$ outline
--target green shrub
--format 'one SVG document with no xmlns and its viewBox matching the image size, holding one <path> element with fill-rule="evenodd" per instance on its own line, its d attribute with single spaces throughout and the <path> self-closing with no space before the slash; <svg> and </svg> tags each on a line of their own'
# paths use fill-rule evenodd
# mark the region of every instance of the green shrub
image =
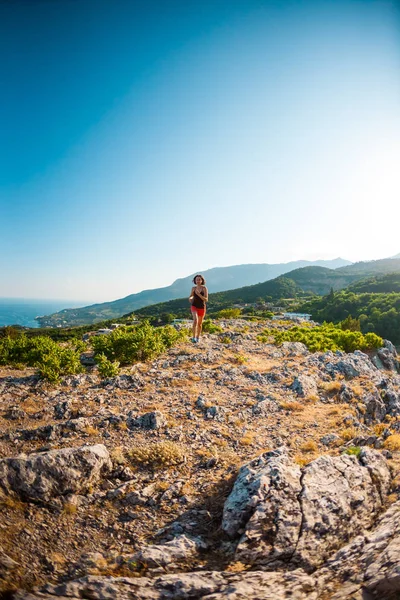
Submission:
<svg viewBox="0 0 400 600">
<path fill-rule="evenodd" d="M 213 334 L 217 333 L 221 333 L 223 330 L 222 328 L 211 321 L 211 319 L 208 319 L 203 321 L 202 330 L 207 333 Z"/>
<path fill-rule="evenodd" d="M 354 455 L 358 458 L 359 458 L 362 448 L 358 446 L 352 446 L 348 448 L 347 448 L 345 452 L 343 453 L 350 455 Z"/>
<path fill-rule="evenodd" d="M 78 373 L 84 370 L 80 362 L 80 351 L 68 344 L 62 346 L 48 337 L 44 336 L 40 336 L 29 338 L 23 333 L 17 337 L 5 337 L 0 340 L 0 364 L 5 365 L 20 366 L 27 366 L 37 368 L 41 377 L 53 382 L 57 382 L 61 376 Z"/>
<path fill-rule="evenodd" d="M 235 319 L 240 317 L 241 313 L 241 309 L 237 308 L 230 308 L 228 309 L 224 309 L 219 311 L 216 316 L 219 318 L 228 319 Z"/>
<path fill-rule="evenodd" d="M 117 361 L 112 362 L 102 353 L 96 356 L 96 362 L 98 366 L 98 372 L 102 378 L 107 378 L 116 377 L 119 373 L 119 362 Z"/>
<path fill-rule="evenodd" d="M 92 338 L 92 345 L 95 352 L 95 357 L 103 353 L 106 358 L 112 361 L 116 360 L 122 365 L 132 364 L 133 362 L 151 360 L 169 348 L 188 336 L 188 332 L 185 328 L 179 331 L 169 325 L 157 328 L 151 326 L 146 320 L 136 326 L 130 327 L 120 327 L 108 335 L 96 336 Z"/>
<path fill-rule="evenodd" d="M 287 330 L 279 331 L 272 329 L 265 330 L 257 339 L 262 342 L 268 342 L 272 338 L 274 344 L 279 345 L 286 341 L 304 343 L 311 352 L 321 352 L 341 350 L 345 352 L 352 352 L 357 349 L 364 351 L 378 348 L 383 345 L 383 340 L 375 334 L 369 333 L 364 335 L 358 331 L 343 330 L 341 327 L 328 323 L 324 323 L 323 325 L 311 328 L 305 327 L 295 326 Z"/>
</svg>

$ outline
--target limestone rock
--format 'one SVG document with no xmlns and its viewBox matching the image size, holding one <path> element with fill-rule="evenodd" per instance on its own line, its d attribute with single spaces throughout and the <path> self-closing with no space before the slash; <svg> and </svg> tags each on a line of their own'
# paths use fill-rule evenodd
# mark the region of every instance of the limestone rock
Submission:
<svg viewBox="0 0 400 600">
<path fill-rule="evenodd" d="M 137 418 L 129 417 L 127 423 L 129 428 L 139 428 L 151 430 L 156 430 L 161 428 L 165 426 L 167 421 L 164 415 L 161 411 L 155 410 L 157 411 L 147 413 Z"/>
<path fill-rule="evenodd" d="M 125 556 L 123 562 L 127 564 L 131 562 L 145 565 L 148 567 L 155 567 L 166 566 L 187 559 L 196 554 L 199 548 L 204 547 L 201 540 L 189 538 L 185 535 L 179 535 L 172 540 L 163 544 L 146 546 L 138 552 L 134 554 Z"/>
<path fill-rule="evenodd" d="M 318 394 L 317 382 L 316 382 L 314 377 L 305 375 L 300 375 L 295 378 L 291 386 L 291 388 L 297 395 L 301 397 L 305 397 Z"/>
<path fill-rule="evenodd" d="M 197 572 L 177 574 L 167 574 L 153 579 L 146 577 L 111 577 L 87 576 L 77 580 L 57 585 L 46 585 L 41 592 L 28 593 L 20 591 L 15 595 L 13 600 L 59 600 L 89 598 L 100 600 L 156 600 L 221 600 L 317 600 L 318 596 L 315 587 L 315 579 L 298 570 L 288 573 L 249 572 L 236 574 L 224 572 Z"/>
<path fill-rule="evenodd" d="M 255 563 L 276 558 L 290 558 L 294 553 L 298 539 L 302 520 L 301 508 L 298 499 L 301 489 L 301 472 L 299 467 L 291 462 L 284 448 L 271 452 L 265 453 L 241 468 L 231 493 L 224 505 L 222 527 L 229 536 L 233 537 L 243 534 L 237 548 L 237 559 L 246 562 Z"/>
<path fill-rule="evenodd" d="M 249 564 L 259 564 L 272 569 L 282 565 L 282 560 L 309 570 L 318 566 L 353 535 L 372 525 L 380 511 L 389 489 L 390 474 L 385 458 L 378 453 L 367 448 L 361 452 L 360 461 L 354 456 L 343 455 L 335 458 L 323 455 L 301 470 L 290 461 L 284 449 L 264 454 L 241 468 L 231 493 L 224 506 L 222 528 L 231 537 L 240 537 L 236 551 L 236 559 Z"/>
<path fill-rule="evenodd" d="M 102 473 L 110 470 L 112 466 L 108 451 L 103 445 L 99 444 L 94 446 L 84 446 L 77 448 L 68 448 L 10 458 L 0 459 L 0 488 L 7 494 L 14 492 L 23 499 L 38 501 L 48 501 L 55 496 L 82 492 L 94 483 L 98 481 Z"/>
<path fill-rule="evenodd" d="M 335 446 L 337 442 L 341 439 L 339 435 L 334 433 L 332 433 L 324 436 L 320 439 L 321 443 L 327 446 Z"/>
<path fill-rule="evenodd" d="M 334 579 L 338 582 L 335 586 L 337 590 L 332 596 L 332 600 L 365 600 L 371 598 L 393 600 L 399 597 L 400 579 L 400 502 L 396 502 L 385 512 L 379 521 L 377 527 L 356 537 L 348 544 L 340 549 L 326 564 L 322 569 L 315 574 L 318 580 L 318 587 L 322 589 L 327 581 Z"/>
<path fill-rule="evenodd" d="M 381 510 L 390 487 L 390 473 L 386 460 L 377 452 L 365 447 L 361 453 L 359 462 L 355 456 L 344 455 L 336 457 L 321 456 L 303 469 L 302 484 L 302 491 L 299 498 L 303 517 L 302 525 L 295 554 L 292 559 L 295 564 L 300 564 L 306 568 L 313 568 L 320 565 L 336 550 L 353 535 L 357 534 L 360 530 L 371 526 Z"/>
<path fill-rule="evenodd" d="M 362 398 L 362 402 L 365 406 L 365 411 L 363 416 L 365 423 L 369 424 L 377 421 L 379 422 L 383 421 L 386 415 L 386 406 L 379 393 L 377 390 L 368 394 Z"/>
<path fill-rule="evenodd" d="M 309 354 L 309 350 L 307 349 L 306 345 L 300 342 L 283 342 L 280 347 L 283 352 L 289 356 L 291 356 L 304 355 Z"/>
</svg>

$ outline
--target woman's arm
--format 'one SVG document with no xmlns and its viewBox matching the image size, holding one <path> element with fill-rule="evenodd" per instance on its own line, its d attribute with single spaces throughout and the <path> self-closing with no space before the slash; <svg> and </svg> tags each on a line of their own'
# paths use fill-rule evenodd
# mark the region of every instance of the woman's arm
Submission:
<svg viewBox="0 0 400 600">
<path fill-rule="evenodd" d="M 199 293 L 194 287 L 192 291 L 194 290 L 194 293 L 196 293 L 198 297 L 199 297 L 205 302 L 209 301 L 208 300 L 208 291 L 206 287 L 204 285 L 203 290 L 203 294 Z"/>
<path fill-rule="evenodd" d="M 192 287 L 191 292 L 191 294 L 189 298 L 189 302 L 192 303 L 195 291 L 195 287 Z"/>
</svg>

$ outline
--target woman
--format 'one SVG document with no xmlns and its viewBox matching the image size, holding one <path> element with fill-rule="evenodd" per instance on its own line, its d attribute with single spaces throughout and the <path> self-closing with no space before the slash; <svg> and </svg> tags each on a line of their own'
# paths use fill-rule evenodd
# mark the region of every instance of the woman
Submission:
<svg viewBox="0 0 400 600">
<path fill-rule="evenodd" d="M 199 338 L 201 333 L 203 320 L 206 312 L 206 303 L 208 300 L 208 291 L 206 286 L 205 288 L 205 278 L 201 275 L 196 275 L 192 282 L 196 284 L 192 288 L 189 300 L 191 304 L 191 311 L 193 318 L 193 336 L 191 340 L 194 343 L 199 342 Z"/>
</svg>

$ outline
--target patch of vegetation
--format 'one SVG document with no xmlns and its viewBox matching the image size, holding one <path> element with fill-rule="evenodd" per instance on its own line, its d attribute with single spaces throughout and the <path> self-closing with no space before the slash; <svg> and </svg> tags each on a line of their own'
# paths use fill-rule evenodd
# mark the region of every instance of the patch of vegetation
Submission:
<svg viewBox="0 0 400 600">
<path fill-rule="evenodd" d="M 344 322 L 350 323 L 352 320 L 354 325 L 359 321 L 359 330 L 364 333 L 374 332 L 383 338 L 389 339 L 395 344 L 400 344 L 400 293 L 396 292 L 386 293 L 355 293 L 351 291 L 346 290 L 338 292 L 331 292 L 322 298 L 316 299 L 298 306 L 298 311 L 310 313 L 315 321 L 321 322 L 326 321 L 335 323 Z"/>
<path fill-rule="evenodd" d="M 51 382 L 58 382 L 61 376 L 79 373 L 85 371 L 80 362 L 80 355 L 82 347 L 81 343 L 77 344 L 69 343 L 61 345 L 54 341 L 48 337 L 42 336 L 31 338 L 22 333 L 16 337 L 4 337 L 0 339 L 0 365 L 8 365 L 22 367 L 27 366 L 37 368 L 41 377 Z"/>
<path fill-rule="evenodd" d="M 391 451 L 399 451 L 400 449 L 400 434 L 392 434 L 385 440 L 384 445 L 385 448 Z"/>
<path fill-rule="evenodd" d="M 349 449 L 348 447 L 344 453 L 344 454 L 353 455 L 359 458 L 362 450 L 362 448 L 358 446 L 350 446 Z"/>
<path fill-rule="evenodd" d="M 127 365 L 139 361 L 151 360 L 180 341 L 186 339 L 189 333 L 185 328 L 179 331 L 169 325 L 164 327 L 156 328 L 152 327 L 148 321 L 144 321 L 135 326 L 120 327 L 107 335 L 97 336 L 92 339 L 92 345 L 95 352 L 95 360 L 98 356 L 103 355 L 110 361 L 117 361 L 122 365 Z"/>
<path fill-rule="evenodd" d="M 355 350 L 371 350 L 383 346 L 383 339 L 373 333 L 368 333 L 364 335 L 360 332 L 356 331 L 345 330 L 332 324 L 325 323 L 321 326 L 317 326 L 312 328 L 300 326 L 295 326 L 289 329 L 281 331 L 273 329 L 266 329 L 257 339 L 262 342 L 268 342 L 272 339 L 273 343 L 280 346 L 284 341 L 295 342 L 302 342 L 312 352 L 325 352 L 329 350 L 334 351 L 341 350 L 345 352 L 352 352 Z"/>
<path fill-rule="evenodd" d="M 223 329 L 219 326 L 214 323 L 211 319 L 207 319 L 203 321 L 203 323 L 202 328 L 203 332 L 213 334 L 218 333 L 222 333 Z"/>
<path fill-rule="evenodd" d="M 120 363 L 117 361 L 112 361 L 107 358 L 105 354 L 102 353 L 97 355 L 95 359 L 98 366 L 98 372 L 102 378 L 109 378 L 116 377 L 119 373 L 119 367 Z"/>
<path fill-rule="evenodd" d="M 148 446 L 139 445 L 131 447 L 128 456 L 134 465 L 156 468 L 159 468 L 171 466 L 179 464 L 183 462 L 185 458 L 185 454 L 182 447 L 176 443 L 171 441 L 165 441 L 163 442 L 158 442 L 147 445 Z"/>
<path fill-rule="evenodd" d="M 236 319 L 240 317 L 241 313 L 241 309 L 239 308 L 228 308 L 219 311 L 216 316 L 217 318 L 228 319 Z"/>
</svg>

